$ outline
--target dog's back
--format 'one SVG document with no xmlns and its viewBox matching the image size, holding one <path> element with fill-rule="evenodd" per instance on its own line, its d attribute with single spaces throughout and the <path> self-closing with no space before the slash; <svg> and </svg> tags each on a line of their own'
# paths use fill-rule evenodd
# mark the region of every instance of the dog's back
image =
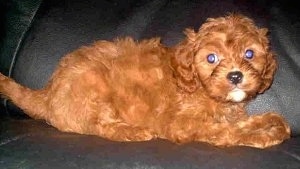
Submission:
<svg viewBox="0 0 300 169">
<path fill-rule="evenodd" d="M 136 42 L 130 38 L 118 39 L 113 42 L 103 41 L 99 41 L 90 46 L 81 48 L 63 57 L 48 83 L 43 89 L 37 90 L 32 90 L 18 84 L 13 80 L 0 74 L 0 93 L 9 99 L 31 117 L 39 119 L 44 119 L 54 126 L 63 131 L 68 131 L 80 133 L 100 135 L 91 125 L 96 124 L 104 125 L 110 123 L 116 123 L 121 122 L 135 126 L 146 126 L 155 120 L 155 115 L 164 112 L 173 98 L 168 97 L 170 93 L 176 91 L 172 76 L 172 71 L 169 64 L 169 57 L 167 53 L 167 49 L 161 45 L 159 39 L 153 39 Z"/>
</svg>

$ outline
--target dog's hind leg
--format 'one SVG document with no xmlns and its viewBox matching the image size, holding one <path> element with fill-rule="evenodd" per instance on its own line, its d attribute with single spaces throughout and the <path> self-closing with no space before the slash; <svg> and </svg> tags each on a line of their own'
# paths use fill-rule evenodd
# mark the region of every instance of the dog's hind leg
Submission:
<svg viewBox="0 0 300 169">
<path fill-rule="evenodd" d="M 113 123 L 102 125 L 96 125 L 92 134 L 97 135 L 110 140 L 123 142 L 132 141 L 146 141 L 156 138 L 156 134 L 150 130 L 136 126 L 132 126 L 125 123 L 119 122 L 115 123 Z"/>
</svg>

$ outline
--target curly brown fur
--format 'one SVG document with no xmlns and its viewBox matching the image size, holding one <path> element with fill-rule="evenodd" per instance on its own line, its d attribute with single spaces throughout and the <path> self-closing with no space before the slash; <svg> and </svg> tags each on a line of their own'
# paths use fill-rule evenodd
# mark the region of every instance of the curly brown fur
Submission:
<svg viewBox="0 0 300 169">
<path fill-rule="evenodd" d="M 94 135 L 118 141 L 144 141 L 156 138 L 168 139 L 173 142 L 182 143 L 194 141 L 205 142 L 219 146 L 235 146 L 239 145 L 263 148 L 278 144 L 290 137 L 290 129 L 283 117 L 273 112 L 251 116 L 247 115 L 244 107 L 248 100 L 265 91 L 271 85 L 277 64 L 273 54 L 269 47 L 269 42 L 266 36 L 267 29 L 256 27 L 250 18 L 234 14 L 223 17 L 207 20 L 197 32 L 190 29 L 185 30 L 186 37 L 182 42 L 171 48 L 167 48 L 160 44 L 160 39 L 152 39 L 136 42 L 130 38 L 118 39 L 112 42 L 104 41 L 99 41 L 91 46 L 81 48 L 67 55 L 62 59 L 47 86 L 40 90 L 33 90 L 23 87 L 4 75 L 0 74 L 0 92 L 21 108 L 30 116 L 37 119 L 44 119 L 50 124 L 62 131 Z"/>
</svg>

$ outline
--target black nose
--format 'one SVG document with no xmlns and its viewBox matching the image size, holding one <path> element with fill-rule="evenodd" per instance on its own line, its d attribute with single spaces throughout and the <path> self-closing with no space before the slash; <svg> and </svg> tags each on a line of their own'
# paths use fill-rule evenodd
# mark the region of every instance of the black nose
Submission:
<svg viewBox="0 0 300 169">
<path fill-rule="evenodd" d="M 227 78 L 231 83 L 236 84 L 241 83 L 243 78 L 243 76 L 242 72 L 238 71 L 233 71 L 235 72 L 230 72 L 227 74 Z"/>
</svg>

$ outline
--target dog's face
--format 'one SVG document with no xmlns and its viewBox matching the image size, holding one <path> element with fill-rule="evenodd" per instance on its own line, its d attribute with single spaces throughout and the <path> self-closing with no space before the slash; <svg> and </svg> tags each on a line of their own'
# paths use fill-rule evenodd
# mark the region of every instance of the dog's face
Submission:
<svg viewBox="0 0 300 169">
<path fill-rule="evenodd" d="M 272 53 L 269 48 L 269 42 L 266 36 L 267 30 L 258 28 L 254 25 L 253 21 L 245 17 L 238 15 L 231 15 L 226 17 L 210 19 L 200 27 L 198 34 L 191 30 L 186 30 L 187 40 L 187 45 L 193 49 L 193 62 L 191 66 L 193 71 L 198 77 L 194 79 L 199 80 L 198 84 L 202 86 L 206 90 L 208 95 L 215 99 L 222 101 L 239 102 L 250 99 L 258 93 L 261 93 L 269 87 L 272 81 L 276 67 L 276 61 Z"/>
</svg>

